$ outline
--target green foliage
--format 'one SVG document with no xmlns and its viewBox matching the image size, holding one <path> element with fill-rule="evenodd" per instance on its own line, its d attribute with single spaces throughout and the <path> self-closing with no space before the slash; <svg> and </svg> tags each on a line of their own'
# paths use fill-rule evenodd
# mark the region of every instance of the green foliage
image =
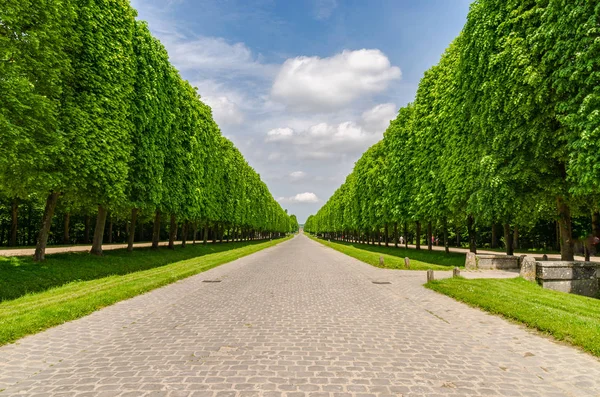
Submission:
<svg viewBox="0 0 600 397">
<path fill-rule="evenodd" d="M 48 191 L 61 183 L 63 176 L 62 162 L 65 154 L 66 137 L 61 128 L 60 120 L 61 100 L 66 82 L 71 78 L 72 70 L 69 52 L 78 41 L 73 28 L 76 16 L 72 0 L 7 0 L 0 9 L 0 193 L 11 197 L 25 198 L 32 194 Z"/>
<path fill-rule="evenodd" d="M 600 115 L 598 108 L 600 101 L 600 5 L 588 1 L 478 0 L 473 3 L 464 29 L 443 55 L 439 63 L 426 72 L 419 85 L 414 103 L 403 108 L 384 134 L 384 139 L 366 151 L 356 164 L 352 173 L 330 199 L 304 226 L 307 231 L 337 237 L 349 233 L 357 238 L 368 237 L 393 223 L 432 222 L 435 227 L 447 230 L 448 221 L 460 226 L 468 220 L 470 239 L 475 240 L 473 221 L 482 226 L 499 224 L 517 226 L 530 227 L 539 222 L 556 220 L 560 226 L 562 259 L 573 260 L 572 217 L 597 211 L 600 182 Z"/>
<path fill-rule="evenodd" d="M 113 220 L 128 217 L 132 209 L 142 210 L 138 215 L 146 222 L 155 211 L 175 216 L 178 223 L 190 222 L 225 229 L 244 229 L 251 235 L 258 233 L 288 233 L 295 224 L 274 199 L 260 178 L 230 141 L 224 138 L 212 117 L 211 109 L 201 101 L 196 89 L 183 79 L 169 62 L 167 53 L 161 43 L 151 35 L 145 22 L 135 20 L 136 13 L 127 0 L 10 0 L 0 9 L 0 177 L 0 198 L 7 201 L 15 199 L 43 200 L 52 192 L 60 193 L 66 213 L 89 215 L 99 205 L 109 210 Z M 49 233 L 50 221 L 41 230 Z M 53 204 L 47 204 L 46 210 L 54 211 Z M 47 238 L 43 237 L 42 249 Z"/>
<path fill-rule="evenodd" d="M 80 42 L 72 56 L 73 78 L 65 88 L 66 94 L 63 126 L 69 139 L 65 163 L 70 172 L 62 187 L 64 193 L 73 193 L 79 200 L 107 206 L 124 203 L 130 154 L 132 150 L 131 137 L 133 130 L 132 118 L 136 67 L 134 48 L 135 20 L 136 14 L 127 0 L 106 0 L 88 1 L 80 0 L 78 4 L 76 29 Z"/>
</svg>

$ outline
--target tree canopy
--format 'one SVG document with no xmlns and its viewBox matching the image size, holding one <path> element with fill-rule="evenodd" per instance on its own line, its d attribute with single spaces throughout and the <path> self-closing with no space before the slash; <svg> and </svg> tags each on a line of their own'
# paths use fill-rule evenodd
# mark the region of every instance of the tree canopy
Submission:
<svg viewBox="0 0 600 397">
<path fill-rule="evenodd" d="M 600 170 L 598 153 L 599 131 L 598 93 L 600 53 L 600 5 L 588 1 L 478 0 L 473 3 L 463 30 L 441 58 L 421 79 L 414 102 L 401 109 L 384 134 L 384 139 L 365 152 L 346 181 L 320 210 L 306 222 L 305 230 L 334 236 L 351 235 L 356 239 L 369 239 L 373 233 L 387 232 L 387 225 L 416 222 L 415 233 L 419 235 L 421 222 L 441 228 L 447 241 L 447 226 L 449 222 L 457 227 L 466 224 L 472 252 L 475 248 L 477 226 L 486 225 L 494 230 L 497 223 L 503 225 L 507 253 L 512 254 L 512 241 L 519 226 L 531 226 L 540 221 L 556 221 L 559 227 L 562 259 L 573 260 L 574 251 L 573 217 L 598 212 Z M 355 209 L 346 211 L 348 205 Z"/>
<path fill-rule="evenodd" d="M 88 231 L 90 214 L 97 213 L 92 252 L 100 255 L 108 221 L 111 230 L 115 221 L 124 221 L 131 246 L 134 240 L 137 219 L 155 219 L 154 237 L 158 239 L 161 229 L 161 214 L 170 215 L 170 240 L 175 239 L 179 226 L 185 242 L 189 227 L 211 229 L 213 240 L 234 237 L 250 238 L 291 232 L 297 225 L 274 199 L 260 177 L 248 164 L 232 142 L 222 136 L 209 107 L 203 103 L 196 89 L 183 79 L 170 63 L 165 48 L 150 32 L 145 22 L 136 20 L 136 13 L 127 0 L 59 0 L 23 1 L 9 0 L 9 5 L 0 10 L 0 180 L 0 198 L 13 201 L 14 223 L 20 199 L 44 207 L 35 258 L 42 261 L 57 207 L 64 214 L 65 236 L 68 237 L 69 221 L 71 213 L 84 215 Z"/>
</svg>

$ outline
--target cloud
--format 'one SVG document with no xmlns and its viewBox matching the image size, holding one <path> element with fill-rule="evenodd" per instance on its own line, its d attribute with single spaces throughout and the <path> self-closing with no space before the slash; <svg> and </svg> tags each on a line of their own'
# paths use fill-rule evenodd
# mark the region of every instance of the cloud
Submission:
<svg viewBox="0 0 600 397">
<path fill-rule="evenodd" d="M 276 200 L 282 203 L 317 203 L 320 201 L 316 194 L 309 192 L 299 193 L 294 196 L 290 197 L 280 197 Z"/>
<path fill-rule="evenodd" d="M 366 111 L 362 115 L 362 123 L 365 129 L 376 132 L 381 131 L 385 131 L 389 125 L 390 121 L 396 118 L 398 110 L 397 106 L 393 103 L 383 103 L 385 104 L 380 104 Z"/>
<path fill-rule="evenodd" d="M 225 124 L 240 125 L 244 120 L 243 114 L 239 107 L 226 96 L 221 96 L 217 97 L 202 97 L 203 101 L 212 108 L 214 118 L 219 125 Z"/>
<path fill-rule="evenodd" d="M 209 70 L 211 73 L 229 71 L 234 71 L 240 74 L 252 75 L 262 77 L 271 77 L 276 70 L 276 66 L 261 63 L 258 58 L 254 56 L 251 50 L 243 43 L 229 43 L 225 39 L 218 37 L 199 37 L 191 40 L 171 36 L 166 38 L 165 44 L 168 49 L 171 62 L 181 71 L 192 70 L 196 71 L 201 70 Z"/>
<path fill-rule="evenodd" d="M 325 20 L 329 18 L 338 5 L 336 0 L 315 0 L 314 6 L 315 18 L 318 20 Z"/>
<path fill-rule="evenodd" d="M 267 158 L 268 161 L 273 162 L 278 161 L 284 158 L 283 154 L 278 152 L 273 152 L 269 154 Z"/>
<path fill-rule="evenodd" d="M 293 158 L 303 161 L 307 160 L 321 162 L 329 162 L 344 159 L 353 159 L 362 153 L 370 146 L 382 138 L 383 133 L 396 114 L 396 105 L 392 103 L 383 103 L 375 106 L 363 112 L 360 118 L 355 121 L 346 121 L 339 123 L 320 122 L 302 130 L 295 130 L 289 127 L 272 129 L 267 134 L 265 140 L 275 146 L 281 152 L 288 153 L 287 158 Z"/>
<path fill-rule="evenodd" d="M 294 132 L 291 128 L 287 127 L 289 128 L 279 128 L 273 129 L 267 132 L 267 136 L 265 140 L 267 142 L 273 142 L 290 140 L 293 136 Z"/>
<path fill-rule="evenodd" d="M 302 180 L 306 178 L 307 174 L 305 172 L 301 171 L 294 171 L 289 174 L 289 180 L 292 182 L 297 182 Z"/>
<path fill-rule="evenodd" d="M 363 49 L 355 51 L 346 50 L 341 53 L 328 58 L 312 57 L 298 57 L 286 60 L 279 71 L 272 86 L 271 95 L 275 100 L 279 100 L 293 110 L 300 111 L 318 111 L 339 109 L 359 98 L 384 91 L 392 81 L 401 78 L 401 72 L 399 68 L 391 65 L 387 56 L 377 49 Z"/>
</svg>

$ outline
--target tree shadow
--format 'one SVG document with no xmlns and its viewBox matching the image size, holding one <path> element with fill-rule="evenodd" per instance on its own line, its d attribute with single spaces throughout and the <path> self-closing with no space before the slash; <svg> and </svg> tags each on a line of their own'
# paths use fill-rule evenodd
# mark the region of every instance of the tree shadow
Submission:
<svg viewBox="0 0 600 397">
<path fill-rule="evenodd" d="M 179 246 L 174 250 L 170 250 L 164 247 L 158 249 L 146 248 L 137 248 L 131 253 L 123 249 L 105 251 L 102 257 L 95 256 L 84 252 L 52 254 L 46 256 L 46 261 L 41 263 L 35 262 L 29 257 L 0 257 L 0 302 L 15 299 L 27 294 L 40 292 L 72 282 L 79 281 L 87 281 L 115 275 L 123 275 L 139 271 L 151 269 L 167 265 L 175 262 L 261 243 L 265 241 L 252 241 L 250 242 L 239 242 L 187 245 L 185 249 Z"/>
<path fill-rule="evenodd" d="M 425 263 L 451 267 L 460 267 L 465 265 L 465 254 L 452 252 L 446 254 L 442 251 L 428 251 L 426 246 L 420 250 L 417 250 L 413 248 L 394 247 L 393 242 L 389 247 L 376 245 L 345 242 L 336 240 L 330 242 L 366 251 L 384 254 L 401 258 L 405 257 Z"/>
</svg>

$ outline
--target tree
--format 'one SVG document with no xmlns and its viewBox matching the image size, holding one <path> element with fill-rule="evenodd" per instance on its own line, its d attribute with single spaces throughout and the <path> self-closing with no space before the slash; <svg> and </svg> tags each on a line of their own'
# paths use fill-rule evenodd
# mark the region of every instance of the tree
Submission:
<svg viewBox="0 0 600 397">
<path fill-rule="evenodd" d="M 132 113 L 135 75 L 135 54 L 133 48 L 133 39 L 135 31 L 135 12 L 126 0 L 99 0 L 95 1 L 79 0 L 77 28 L 81 43 L 73 55 L 74 79 L 69 83 L 65 109 L 65 128 L 72 139 L 66 154 L 69 158 L 69 171 L 67 192 L 76 195 L 79 199 L 97 205 L 98 211 L 91 253 L 102 255 L 102 244 L 107 213 L 110 207 L 125 204 L 129 157 L 131 153 L 131 137 L 133 132 Z"/>
</svg>

